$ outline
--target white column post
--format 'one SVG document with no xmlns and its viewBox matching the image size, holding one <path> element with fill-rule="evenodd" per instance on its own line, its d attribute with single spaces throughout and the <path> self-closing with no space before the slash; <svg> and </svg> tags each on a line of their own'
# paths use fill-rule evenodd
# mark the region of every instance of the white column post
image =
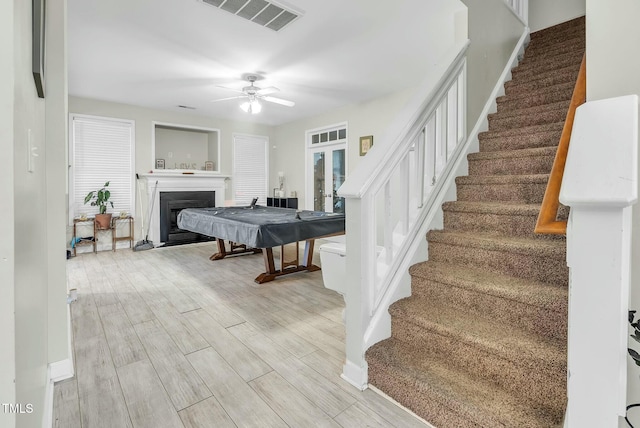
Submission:
<svg viewBox="0 0 640 428">
<path fill-rule="evenodd" d="M 625 416 L 626 398 L 628 329 L 627 316 L 629 295 L 631 238 L 631 207 L 637 199 L 638 96 L 633 95 L 586 103 L 577 109 L 560 197 L 560 201 L 572 208 L 567 233 L 567 262 L 571 269 L 569 286 L 568 387 L 567 427 L 618 427 L 619 417 Z"/>
</svg>

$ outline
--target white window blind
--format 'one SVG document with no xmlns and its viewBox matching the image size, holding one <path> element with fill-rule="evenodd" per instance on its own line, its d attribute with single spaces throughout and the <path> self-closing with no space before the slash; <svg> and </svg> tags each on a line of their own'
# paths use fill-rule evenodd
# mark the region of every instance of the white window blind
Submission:
<svg viewBox="0 0 640 428">
<path fill-rule="evenodd" d="M 258 137 L 235 135 L 234 142 L 233 179 L 235 204 L 239 206 L 250 204 L 253 198 L 258 197 L 258 204 L 262 205 L 266 205 L 267 190 L 268 182 L 268 139 L 265 137 Z"/>
<path fill-rule="evenodd" d="M 71 219 L 82 213 L 93 215 L 98 213 L 98 208 L 84 203 L 85 196 L 92 190 L 99 190 L 108 181 L 108 189 L 111 194 L 110 200 L 113 204 L 113 208 L 108 204 L 107 212 L 117 213 L 124 212 L 134 215 L 135 203 L 133 162 L 134 144 L 134 125 L 133 121 L 71 115 L 70 185 L 69 198 Z"/>
</svg>

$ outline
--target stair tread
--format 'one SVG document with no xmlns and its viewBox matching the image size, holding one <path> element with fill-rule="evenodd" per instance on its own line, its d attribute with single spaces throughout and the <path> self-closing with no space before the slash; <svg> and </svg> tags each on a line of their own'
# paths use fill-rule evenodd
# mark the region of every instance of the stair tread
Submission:
<svg viewBox="0 0 640 428">
<path fill-rule="evenodd" d="M 525 59 L 538 58 L 546 57 L 547 58 L 552 58 L 559 55 L 560 52 L 565 53 L 585 50 L 586 41 L 583 35 L 578 37 L 574 34 L 568 39 L 556 39 L 556 41 L 534 48 L 536 49 L 525 50 Z M 530 45 L 534 45 L 533 41 Z"/>
<path fill-rule="evenodd" d="M 518 65 L 512 68 L 512 78 L 518 75 L 525 76 L 535 71 L 544 72 L 544 73 L 551 72 L 551 73 L 569 66 L 578 67 L 581 63 L 584 53 L 581 49 L 573 52 L 567 52 L 566 54 L 553 58 L 553 61 L 543 60 L 536 60 L 536 56 L 528 60 L 524 59 L 518 63 Z"/>
<path fill-rule="evenodd" d="M 481 248 L 490 250 L 510 252 L 520 254 L 529 254 L 547 257 L 565 257 L 566 249 L 566 244 L 564 240 L 542 240 L 526 237 L 497 235 L 486 232 L 468 231 L 456 231 L 432 230 L 427 233 L 428 242 L 437 242 L 472 248 Z"/>
<path fill-rule="evenodd" d="M 502 111 L 495 113 L 490 114 L 489 117 L 494 118 L 508 118 L 522 116 L 526 116 L 538 113 L 542 111 L 546 112 L 551 111 L 561 110 L 565 112 L 568 110 L 570 103 L 570 99 L 562 100 L 562 101 L 539 105 L 535 106 L 512 109 L 506 111 Z"/>
<path fill-rule="evenodd" d="M 550 174 L 519 174 L 517 175 L 483 175 L 463 176 L 455 177 L 456 184 L 462 185 L 499 184 L 514 184 L 529 183 L 536 184 L 547 183 Z"/>
<path fill-rule="evenodd" d="M 545 49 L 554 46 L 560 46 L 571 45 L 576 44 L 581 42 L 584 43 L 585 39 L 585 33 L 577 29 L 575 29 L 561 37 L 555 36 L 557 37 L 541 38 L 535 38 L 528 43 L 527 48 L 531 52 L 539 51 L 541 49 Z"/>
<path fill-rule="evenodd" d="M 575 61 L 565 66 L 552 69 L 546 70 L 541 71 L 533 69 L 527 72 L 523 70 L 522 74 L 516 73 L 512 80 L 515 82 L 520 81 L 533 82 L 537 80 L 545 79 L 556 74 L 566 73 L 571 74 L 575 72 L 576 76 L 579 71 L 580 66 L 580 62 Z"/>
<path fill-rule="evenodd" d="M 520 149 L 508 150 L 491 151 L 471 153 L 467 157 L 469 161 L 498 159 L 515 158 L 520 158 L 542 156 L 554 156 L 557 150 L 557 146 L 548 146 L 546 147 L 541 147 Z"/>
<path fill-rule="evenodd" d="M 448 424 L 446 413 L 451 412 L 469 421 L 469 426 L 497 427 L 504 426 L 517 426 L 523 428 L 552 427 L 559 426 L 557 422 L 544 413 L 544 409 L 536 408 L 530 403 L 520 400 L 511 393 L 487 381 L 453 369 L 448 362 L 438 358 L 420 355 L 416 356 L 399 341 L 391 338 L 375 345 L 367 351 L 367 358 L 393 371 L 389 376 L 397 377 L 396 381 L 405 381 L 415 387 L 416 392 L 401 387 L 393 394 L 381 385 L 374 384 L 411 409 L 411 400 L 418 398 L 414 394 L 426 393 L 438 401 L 430 410 L 436 413 L 442 427 L 454 427 L 453 422 Z"/>
<path fill-rule="evenodd" d="M 583 50 L 584 52 L 586 41 L 585 34 L 578 31 L 572 31 L 567 34 L 561 35 L 557 35 L 546 40 L 532 40 L 527 47 L 531 46 L 533 49 L 525 49 L 525 58 L 546 57 L 553 56 L 558 52 L 570 52 Z"/>
<path fill-rule="evenodd" d="M 568 30 L 584 31 L 586 23 L 585 16 L 581 16 L 576 18 L 560 23 L 551 27 L 545 28 L 531 33 L 531 40 L 542 38 L 559 34 L 562 34 Z"/>
<path fill-rule="evenodd" d="M 535 76 L 539 74 L 546 74 L 555 72 L 555 71 L 569 66 L 578 67 L 581 63 L 584 53 L 579 51 L 572 53 L 568 53 L 552 62 L 544 61 L 531 61 L 527 62 L 523 60 L 515 67 L 511 71 L 513 80 L 525 78 L 529 76 Z"/>
<path fill-rule="evenodd" d="M 542 86 L 533 90 L 525 91 L 510 91 L 496 99 L 497 106 L 504 104 L 508 105 L 513 104 L 521 104 L 527 101 L 530 102 L 537 100 L 541 100 L 542 104 L 529 104 L 530 106 L 543 105 L 547 103 L 546 98 L 552 98 L 556 101 L 570 99 L 573 93 L 575 82 L 567 81 L 546 86 Z"/>
<path fill-rule="evenodd" d="M 516 129 L 496 130 L 486 131 L 479 134 L 479 139 L 484 139 L 508 137 L 513 136 L 533 134 L 542 132 L 553 131 L 562 131 L 564 124 L 562 123 L 550 123 L 552 124 L 535 125 L 531 126 L 521 127 Z"/>
<path fill-rule="evenodd" d="M 474 268 L 453 263 L 430 261 L 425 261 L 412 266 L 409 271 L 410 275 L 414 278 L 420 278 L 447 284 L 453 287 L 457 287 L 533 306 L 555 311 L 565 311 L 567 307 L 567 301 L 568 291 L 566 287 L 547 283 L 527 278 L 519 278 L 497 273 L 492 273 L 482 269 Z"/>
<path fill-rule="evenodd" d="M 524 215 L 537 216 L 540 210 L 540 204 L 529 204 L 513 202 L 500 202 L 456 201 L 443 202 L 443 210 L 457 212 L 484 213 L 510 215 Z"/>
<path fill-rule="evenodd" d="M 541 79 L 532 80 L 516 81 L 512 80 L 505 83 L 505 94 L 508 95 L 526 92 L 529 96 L 533 95 L 540 90 L 547 90 L 548 86 L 565 84 L 574 86 L 578 75 L 579 69 L 573 69 L 571 70 L 565 70 L 560 73 L 553 73 L 550 75 L 539 78 Z"/>
<path fill-rule="evenodd" d="M 486 318 L 479 314 L 471 316 L 456 309 L 452 309 L 440 302 L 434 302 L 424 299 L 417 299 L 409 297 L 398 301 L 389 308 L 392 317 L 403 317 L 409 322 L 419 327 L 445 336 L 454 338 L 458 341 L 513 362 L 517 364 L 525 360 L 540 366 L 563 370 L 566 364 L 566 343 L 553 342 L 538 335 L 505 323 L 500 320 Z"/>
</svg>

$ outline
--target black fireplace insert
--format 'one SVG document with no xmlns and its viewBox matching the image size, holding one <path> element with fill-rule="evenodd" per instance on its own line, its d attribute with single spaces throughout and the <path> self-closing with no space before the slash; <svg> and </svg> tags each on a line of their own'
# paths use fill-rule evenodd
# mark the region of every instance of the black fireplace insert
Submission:
<svg viewBox="0 0 640 428">
<path fill-rule="evenodd" d="M 215 191 L 180 191 L 178 192 L 160 192 L 159 200 L 160 208 L 160 236 L 161 240 L 167 246 L 187 244 L 191 243 L 216 240 L 205 235 L 183 230 L 178 228 L 177 223 L 177 216 L 182 209 L 189 208 L 202 208 L 215 207 Z"/>
</svg>

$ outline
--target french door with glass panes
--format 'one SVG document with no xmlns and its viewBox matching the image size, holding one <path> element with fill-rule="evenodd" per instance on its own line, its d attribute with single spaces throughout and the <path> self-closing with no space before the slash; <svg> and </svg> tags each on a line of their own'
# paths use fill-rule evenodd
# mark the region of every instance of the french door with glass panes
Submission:
<svg viewBox="0 0 640 428">
<path fill-rule="evenodd" d="M 307 132 L 308 147 L 307 152 L 307 193 L 306 201 L 307 209 L 318 211 L 344 213 L 345 199 L 337 196 L 337 191 L 346 179 L 346 125 L 340 125 L 329 128 Z"/>
</svg>

